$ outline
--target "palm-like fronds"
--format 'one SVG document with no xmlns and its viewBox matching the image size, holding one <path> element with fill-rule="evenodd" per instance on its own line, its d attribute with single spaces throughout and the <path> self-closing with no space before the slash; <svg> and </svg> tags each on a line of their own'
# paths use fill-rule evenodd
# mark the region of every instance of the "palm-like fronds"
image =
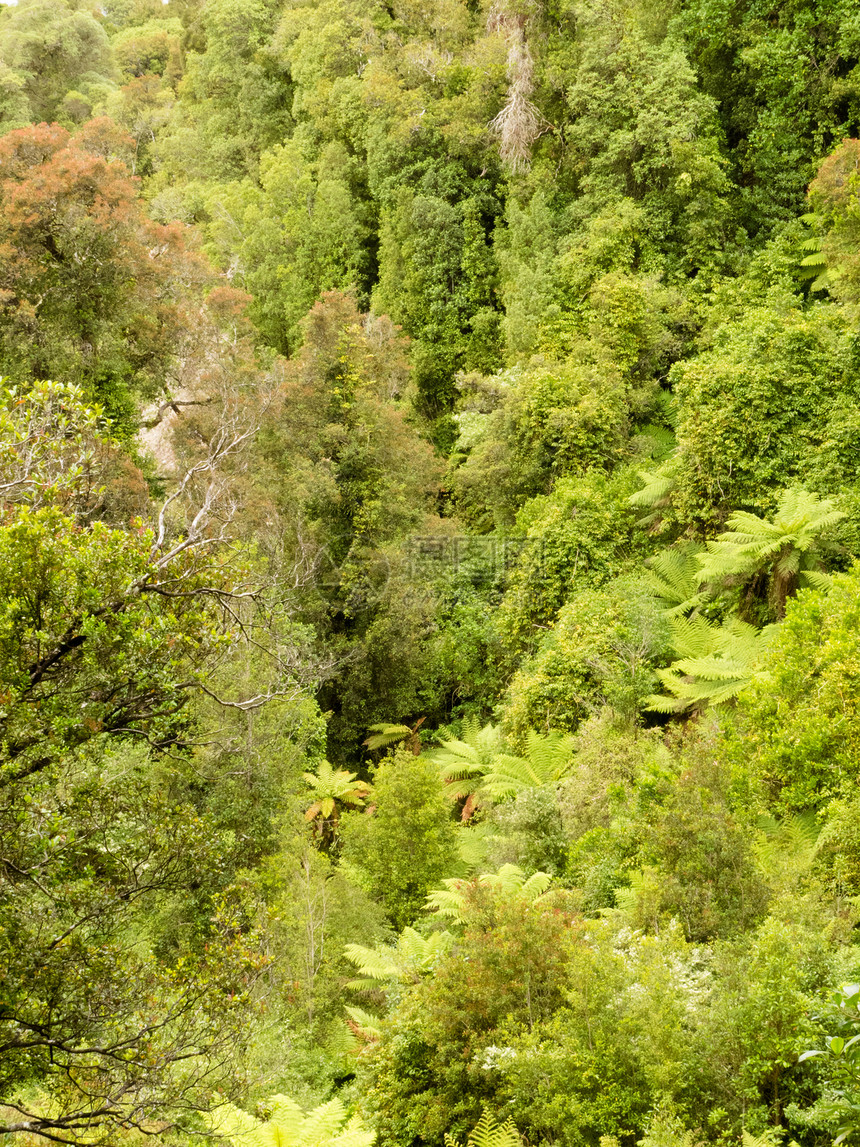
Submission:
<svg viewBox="0 0 860 1147">
<path fill-rule="evenodd" d="M 381 1018 L 373 1014 L 353 1005 L 345 1005 L 345 1010 L 349 1018 L 351 1029 L 359 1036 L 366 1041 L 372 1042 L 381 1038 Z"/>
<path fill-rule="evenodd" d="M 481 790 L 495 800 L 502 800 L 516 795 L 526 789 L 555 783 L 564 777 L 571 768 L 575 741 L 573 737 L 556 732 L 544 735 L 531 731 L 528 736 L 526 757 L 520 757 L 501 754 L 494 759 L 489 770 L 485 774 Z"/>
<path fill-rule="evenodd" d="M 482 728 L 476 720 L 465 721 L 462 738 L 443 742 L 441 747 L 426 754 L 440 767 L 442 779 L 449 785 L 449 794 L 454 800 L 466 796 L 475 790 L 479 781 L 491 766 L 493 759 L 501 753 L 503 744 L 500 726 L 489 724 Z"/>
<path fill-rule="evenodd" d="M 480 875 L 475 882 L 452 878 L 442 880 L 443 888 L 431 891 L 426 898 L 426 907 L 458 924 L 464 923 L 468 915 L 468 892 L 470 885 L 476 884 L 493 889 L 496 894 L 507 899 L 519 899 L 525 904 L 535 904 L 539 902 L 551 884 L 552 876 L 544 872 L 537 872 L 526 878 L 522 869 L 512 864 L 504 864 L 497 873 Z"/>
<path fill-rule="evenodd" d="M 775 881 L 784 882 L 805 874 L 811 866 L 818 852 L 821 841 L 821 831 L 813 813 L 798 813 L 779 822 L 771 816 L 764 816 L 759 819 L 759 826 L 763 834 L 757 845 L 756 851 L 759 862 L 766 875 Z"/>
<path fill-rule="evenodd" d="M 649 699 L 648 709 L 666 714 L 683 712 L 710 704 L 720 704 L 733 698 L 749 683 L 772 631 L 772 626 L 761 631 L 735 617 L 731 617 L 719 627 L 710 625 L 700 614 L 689 618 L 672 619 L 673 640 L 676 650 L 683 655 L 667 669 L 656 669 L 657 675 L 670 696 L 652 695 Z"/>
<path fill-rule="evenodd" d="M 643 527 L 655 526 L 660 521 L 663 511 L 671 504 L 671 497 L 677 483 L 677 450 L 652 471 L 639 471 L 638 475 L 644 487 L 628 498 L 629 504 L 646 512 L 638 519 L 638 524 Z"/>
<path fill-rule="evenodd" d="M 338 802 L 355 806 L 360 804 L 369 791 L 370 786 L 365 782 L 355 780 L 357 774 L 334 769 L 328 761 L 321 761 L 316 773 L 303 773 L 304 778 L 312 790 L 314 799 L 304 816 L 308 820 L 313 820 L 321 815 L 325 820 L 338 817 Z"/>
<path fill-rule="evenodd" d="M 521 1147 L 522 1139 L 511 1119 L 500 1125 L 485 1109 L 478 1123 L 469 1135 L 467 1141 L 467 1147 Z M 445 1147 L 461 1147 L 460 1142 L 449 1135 L 445 1135 Z"/>
<path fill-rule="evenodd" d="M 458 874 L 472 874 L 478 872 L 484 864 L 490 847 L 496 838 L 496 833 L 492 824 L 486 820 L 462 828 L 457 835 L 457 850 L 460 866 Z"/>
<path fill-rule="evenodd" d="M 783 492 L 772 522 L 745 511 L 735 512 L 728 520 L 729 529 L 707 544 L 707 553 L 700 556 L 699 585 L 719 585 L 748 579 L 765 570 L 769 571 L 771 579 L 771 594 L 778 618 L 784 615 L 785 601 L 809 571 L 820 569 L 819 545 L 821 534 L 847 516 L 836 508 L 831 500 L 823 500 L 798 486 Z"/>
<path fill-rule="evenodd" d="M 461 740 L 446 741 L 431 757 L 440 766 L 443 779 L 448 783 L 452 797 L 457 798 L 476 793 L 498 800 L 504 800 L 528 788 L 554 783 L 564 776 L 572 763 L 573 738 L 556 732 L 545 735 L 530 732 L 526 754 L 522 757 L 504 753 L 501 732 L 498 726 L 488 725 L 483 728 L 474 723 L 468 725 Z"/>
<path fill-rule="evenodd" d="M 646 585 L 667 617 L 672 617 L 688 612 L 701 604 L 706 597 L 698 589 L 700 569 L 699 556 L 702 548 L 688 542 L 678 544 L 655 555 L 648 560 L 645 576 Z"/>
<path fill-rule="evenodd" d="M 230 1104 L 223 1104 L 209 1120 L 211 1130 L 230 1141 L 236 1147 L 372 1147 L 375 1139 L 374 1133 L 368 1130 L 357 1116 L 347 1119 L 346 1110 L 342 1102 L 336 1098 L 306 1113 L 294 1100 L 282 1095 L 276 1095 L 270 1100 L 271 1116 L 265 1123 Z"/>
<path fill-rule="evenodd" d="M 436 933 L 423 937 L 411 927 L 406 927 L 399 937 L 395 945 L 380 945 L 370 948 L 355 944 L 347 944 L 344 950 L 347 957 L 359 970 L 363 978 L 350 982 L 348 986 L 354 988 L 378 987 L 384 984 L 411 980 L 416 981 L 422 976 L 432 971 L 441 957 L 449 951 L 454 942 L 454 936 L 446 931 Z"/>
<path fill-rule="evenodd" d="M 416 756 L 421 752 L 421 746 L 418 731 L 426 718 L 422 717 L 411 727 L 406 725 L 393 723 L 380 723 L 369 727 L 369 735 L 363 743 L 370 750 L 380 750 L 403 742 Z"/>
</svg>

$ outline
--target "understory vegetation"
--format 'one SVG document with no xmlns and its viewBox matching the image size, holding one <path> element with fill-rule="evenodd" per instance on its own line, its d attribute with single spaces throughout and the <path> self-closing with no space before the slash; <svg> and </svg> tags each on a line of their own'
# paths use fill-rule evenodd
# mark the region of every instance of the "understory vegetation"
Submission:
<svg viewBox="0 0 860 1147">
<path fill-rule="evenodd" d="M 823 1147 L 860 1136 L 860 15 L 850 0 L 148 0 L 21 0 L 0 7 L 0 1129 L 13 1144 L 317 1147 Z"/>
</svg>

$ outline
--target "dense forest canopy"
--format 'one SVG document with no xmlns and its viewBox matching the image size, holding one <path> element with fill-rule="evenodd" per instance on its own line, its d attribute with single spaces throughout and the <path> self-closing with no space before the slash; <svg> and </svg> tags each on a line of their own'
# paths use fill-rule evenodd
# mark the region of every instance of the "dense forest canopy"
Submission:
<svg viewBox="0 0 860 1147">
<path fill-rule="evenodd" d="M 14 1144 L 313 1147 L 825 1147 L 860 1135 L 860 9 L 848 0 L 18 0 L 0 10 L 0 1134 Z"/>
</svg>

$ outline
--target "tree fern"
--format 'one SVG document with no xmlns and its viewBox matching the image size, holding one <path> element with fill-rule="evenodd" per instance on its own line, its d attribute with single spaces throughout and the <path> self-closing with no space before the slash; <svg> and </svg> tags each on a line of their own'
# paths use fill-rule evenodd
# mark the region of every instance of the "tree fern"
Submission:
<svg viewBox="0 0 860 1147">
<path fill-rule="evenodd" d="M 560 733 L 540 734 L 530 732 L 525 756 L 520 757 L 502 752 L 501 732 L 497 726 L 489 725 L 481 729 L 473 725 L 468 727 L 463 740 L 446 742 L 432 758 L 441 765 L 443 779 L 450 784 L 452 796 L 463 796 L 476 792 L 496 800 L 504 800 L 528 788 L 554 783 L 563 777 L 572 764 L 573 739 Z"/>
<path fill-rule="evenodd" d="M 779 822 L 771 816 L 764 816 L 759 819 L 759 827 L 763 834 L 756 847 L 758 861 L 766 876 L 776 885 L 790 885 L 809 871 L 819 850 L 821 839 L 821 830 L 813 813 L 798 813 Z"/>
<path fill-rule="evenodd" d="M 363 744 L 372 751 L 388 748 L 398 744 L 405 743 L 407 748 L 416 755 L 420 755 L 421 747 L 418 731 L 426 718 L 421 717 L 414 726 L 392 723 L 382 723 L 369 726 L 369 736 L 364 740 Z"/>
<path fill-rule="evenodd" d="M 447 930 L 424 937 L 410 927 L 406 927 L 400 935 L 395 945 L 380 945 L 370 948 L 355 944 L 347 944 L 344 950 L 347 957 L 360 971 L 362 978 L 349 982 L 348 987 L 361 989 L 410 980 L 418 980 L 421 976 L 431 972 L 441 957 L 449 951 L 455 939 Z"/>
<path fill-rule="evenodd" d="M 316 773 L 303 773 L 304 778 L 312 790 L 314 798 L 313 802 L 304 815 L 308 821 L 321 817 L 325 819 L 338 819 L 338 802 L 355 806 L 361 803 L 370 787 L 367 783 L 356 780 L 356 774 L 334 769 L 328 761 L 321 761 Z"/>
<path fill-rule="evenodd" d="M 828 263 L 827 257 L 822 248 L 822 239 L 820 235 L 811 235 L 799 245 L 803 254 L 798 263 L 798 277 L 804 282 L 808 283 L 810 291 L 821 291 L 827 289 L 837 277 L 833 269 Z M 800 217 L 801 221 L 808 224 L 820 223 L 819 218 L 813 213 L 809 213 Z"/>
<path fill-rule="evenodd" d="M 769 594 L 776 618 L 784 617 L 786 601 L 806 579 L 806 574 L 822 569 L 820 546 L 821 535 L 847 516 L 829 501 L 796 486 L 783 492 L 772 522 L 745 511 L 735 512 L 728 520 L 729 529 L 707 544 L 707 553 L 700 556 L 699 586 L 717 586 L 746 581 L 765 571 L 770 576 Z"/>
<path fill-rule="evenodd" d="M 477 721 L 467 719 L 461 739 L 444 741 L 441 747 L 427 754 L 429 758 L 439 765 L 443 779 L 449 787 L 449 794 L 454 800 L 466 796 L 475 790 L 484 774 L 488 771 L 494 758 L 502 752 L 503 743 L 500 727 L 491 724 L 481 727 Z"/>
<path fill-rule="evenodd" d="M 719 704 L 733 699 L 750 681 L 772 631 L 772 626 L 761 631 L 735 617 L 731 617 L 720 626 L 711 625 L 700 614 L 689 618 L 675 618 L 672 623 L 673 641 L 677 652 L 683 655 L 667 669 L 657 669 L 656 674 L 669 695 L 652 695 L 648 700 L 649 710 L 670 714 L 683 712 L 710 704 Z"/>
<path fill-rule="evenodd" d="M 502 801 L 508 797 L 515 796 L 528 788 L 539 788 L 545 785 L 553 785 L 568 773 L 572 764 L 574 739 L 562 733 L 536 733 L 532 731 L 529 735 L 525 757 L 515 757 L 502 754 L 493 760 L 493 764 L 485 775 L 482 790 L 496 801 Z"/>
<path fill-rule="evenodd" d="M 643 487 L 628 498 L 629 504 L 646 512 L 636 521 L 641 527 L 655 527 L 663 517 L 663 512 L 671 505 L 671 498 L 677 484 L 677 449 L 669 457 L 653 470 L 639 472 L 638 476 L 643 483 Z"/>
<path fill-rule="evenodd" d="M 513 1123 L 510 1119 L 503 1124 L 499 1124 L 491 1114 L 485 1109 L 478 1123 L 469 1135 L 467 1141 L 467 1147 L 522 1147 L 522 1138 Z M 461 1147 L 460 1142 L 449 1135 L 445 1135 L 445 1147 Z"/>
<path fill-rule="evenodd" d="M 655 555 L 646 563 L 645 581 L 648 588 L 667 617 L 673 617 L 690 611 L 700 605 L 706 598 L 699 590 L 700 563 L 698 559 L 702 548 L 688 542 L 678 544 Z"/>
<path fill-rule="evenodd" d="M 277 1094 L 267 1102 L 272 1114 L 266 1122 L 259 1120 L 231 1104 L 221 1105 L 209 1119 L 210 1130 L 226 1139 L 236 1147 L 372 1147 L 376 1135 L 366 1128 L 358 1116 L 348 1119 L 343 1103 L 337 1097 L 306 1113 L 289 1097 Z"/>
<path fill-rule="evenodd" d="M 345 1010 L 351 1022 L 350 1026 L 356 1034 L 367 1041 L 373 1042 L 381 1038 L 381 1018 L 372 1013 L 353 1005 L 345 1005 Z"/>
<path fill-rule="evenodd" d="M 505 864 L 496 873 L 480 875 L 476 880 L 469 881 L 453 878 L 442 880 L 443 888 L 434 890 L 428 894 L 426 902 L 427 908 L 457 924 L 463 924 L 468 917 L 469 899 L 468 894 L 470 886 L 478 885 L 492 889 L 496 894 L 506 899 L 519 899 L 525 904 L 537 904 L 547 892 L 553 877 L 545 872 L 536 872 L 527 878 L 522 869 L 512 864 Z"/>
</svg>

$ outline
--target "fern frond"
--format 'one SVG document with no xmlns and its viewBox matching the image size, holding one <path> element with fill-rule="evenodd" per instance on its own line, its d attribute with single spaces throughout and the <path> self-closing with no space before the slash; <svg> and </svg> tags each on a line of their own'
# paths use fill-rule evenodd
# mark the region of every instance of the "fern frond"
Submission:
<svg viewBox="0 0 860 1147">
<path fill-rule="evenodd" d="M 777 879 L 801 875 L 811 867 L 822 841 L 821 829 L 813 813 L 797 813 L 779 822 L 772 817 L 761 817 L 758 824 L 764 836 L 758 841 L 756 852 L 761 866 L 770 877 Z"/>
<path fill-rule="evenodd" d="M 702 603 L 704 596 L 697 590 L 699 568 L 698 557 L 702 549 L 692 543 L 680 543 L 655 555 L 648 560 L 645 577 L 646 585 L 668 618 L 688 612 Z"/>
<path fill-rule="evenodd" d="M 356 1034 L 369 1041 L 375 1041 L 381 1038 L 381 1018 L 358 1007 L 350 1005 L 345 1005 L 346 1012 L 352 1022 L 351 1026 Z"/>
<path fill-rule="evenodd" d="M 522 1147 L 522 1138 L 510 1118 L 503 1124 L 498 1124 L 494 1118 L 485 1108 L 478 1123 L 469 1135 L 467 1142 L 467 1147 Z M 461 1147 L 459 1141 L 446 1134 L 445 1139 L 445 1147 Z"/>
<path fill-rule="evenodd" d="M 661 468 L 656 471 L 649 472 L 645 471 L 638 472 L 639 479 L 644 483 L 643 488 L 628 497 L 629 504 L 638 507 L 651 508 L 665 501 L 671 493 L 675 485 L 675 476 L 664 473 Z"/>
<path fill-rule="evenodd" d="M 426 908 L 459 924 L 465 922 L 466 899 L 462 891 L 463 881 L 456 878 L 449 878 L 442 881 L 444 888 L 431 891 L 427 896 L 425 902 Z"/>
<path fill-rule="evenodd" d="M 413 730 L 407 725 L 382 723 L 369 726 L 369 736 L 362 742 L 369 750 L 378 750 L 396 744 L 412 735 Z"/>
<path fill-rule="evenodd" d="M 810 586 L 810 587 L 819 591 L 828 591 L 832 588 L 833 580 L 833 575 L 819 570 L 804 570 L 801 575 L 801 580 Z"/>
<path fill-rule="evenodd" d="M 236 1147 L 373 1147 L 375 1134 L 366 1128 L 357 1116 L 347 1121 L 343 1102 L 335 1098 L 307 1113 L 293 1100 L 283 1095 L 276 1095 L 267 1102 L 271 1112 L 270 1118 L 263 1123 L 230 1104 L 221 1105 L 209 1119 L 210 1130 L 227 1139 Z"/>
<path fill-rule="evenodd" d="M 673 636 L 681 634 L 675 650 L 680 652 L 679 646 L 696 647 L 698 655 L 680 657 L 667 669 L 656 669 L 656 674 L 670 696 L 650 696 L 647 707 L 653 712 L 677 713 L 711 704 L 720 704 L 735 698 L 748 684 L 774 630 L 770 625 L 761 631 L 735 617 L 731 617 L 719 627 L 710 626 L 703 618 L 673 619 Z"/>
<path fill-rule="evenodd" d="M 373 981 L 384 982 L 394 978 L 399 978 L 401 971 L 401 963 L 397 958 L 395 949 L 387 946 L 380 946 L 369 948 L 355 944 L 347 944 L 344 949 L 345 955 L 356 966 L 363 976 Z"/>
<path fill-rule="evenodd" d="M 458 855 L 463 867 L 464 873 L 470 875 L 480 869 L 486 858 L 488 850 L 495 837 L 492 825 L 485 821 L 475 825 L 464 826 L 458 831 L 457 844 Z"/>
</svg>

